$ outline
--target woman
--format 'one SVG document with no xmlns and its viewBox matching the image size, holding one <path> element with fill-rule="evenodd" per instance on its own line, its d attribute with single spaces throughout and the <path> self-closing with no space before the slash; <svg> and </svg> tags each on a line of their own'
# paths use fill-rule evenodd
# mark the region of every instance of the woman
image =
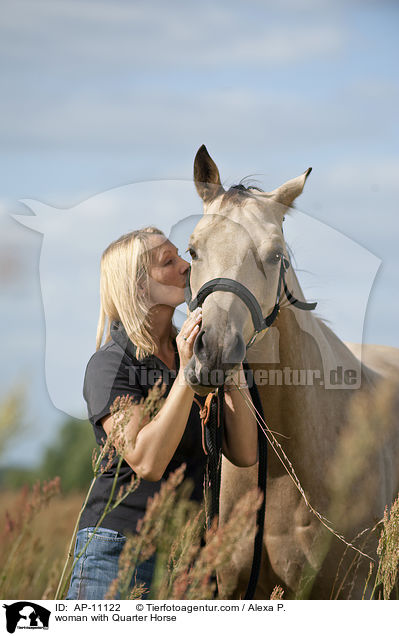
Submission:
<svg viewBox="0 0 399 636">
<path fill-rule="evenodd" d="M 187 318 L 178 334 L 172 320 L 175 308 L 183 302 L 188 263 L 180 257 L 175 246 L 156 227 L 147 227 L 124 235 L 109 245 L 102 255 L 100 282 L 100 314 L 97 334 L 96 351 L 87 364 L 83 391 L 97 443 L 102 444 L 115 423 L 109 409 L 117 396 L 131 395 L 135 404 L 124 432 L 127 440 L 135 439 L 135 445 L 126 448 L 116 488 L 130 483 L 133 473 L 142 478 L 139 487 L 105 517 L 85 551 L 74 567 L 66 599 L 103 599 L 111 582 L 117 576 L 119 556 L 126 540 L 125 532 L 134 533 L 139 519 L 144 515 L 148 498 L 158 491 L 163 480 L 184 462 L 187 466 L 185 476 L 193 482 L 192 499 L 202 500 L 206 456 L 202 449 L 199 410 L 193 400 L 194 392 L 184 379 L 184 369 L 193 354 L 194 340 L 200 329 L 202 310 L 198 309 Z M 238 390 L 225 393 L 225 432 L 222 451 L 235 465 L 244 466 L 255 464 L 257 457 L 257 440 L 256 423 Z M 75 557 L 88 540 L 103 511 L 111 489 L 117 462 L 117 455 L 111 467 L 99 475 L 79 523 L 75 549 Z M 154 418 L 142 425 L 142 405 L 137 403 L 145 396 L 161 375 L 166 386 L 164 403 Z M 131 584 L 143 582 L 149 590 L 155 561 L 154 556 L 135 570 Z M 107 321 L 106 343 L 101 345 Z"/>
</svg>

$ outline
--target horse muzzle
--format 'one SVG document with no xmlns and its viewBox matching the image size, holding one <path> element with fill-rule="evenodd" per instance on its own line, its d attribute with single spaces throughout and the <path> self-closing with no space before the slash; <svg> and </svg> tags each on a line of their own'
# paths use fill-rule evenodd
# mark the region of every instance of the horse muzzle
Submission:
<svg viewBox="0 0 399 636">
<path fill-rule="evenodd" d="M 242 362 L 245 356 L 246 350 L 244 339 L 240 333 L 228 325 L 225 329 L 225 333 L 220 333 L 220 326 L 211 325 L 201 329 L 195 340 L 193 350 L 193 356 L 186 368 L 185 373 L 186 379 L 193 388 L 198 388 L 203 387 L 204 394 L 224 384 L 226 380 L 226 374 Z"/>
</svg>

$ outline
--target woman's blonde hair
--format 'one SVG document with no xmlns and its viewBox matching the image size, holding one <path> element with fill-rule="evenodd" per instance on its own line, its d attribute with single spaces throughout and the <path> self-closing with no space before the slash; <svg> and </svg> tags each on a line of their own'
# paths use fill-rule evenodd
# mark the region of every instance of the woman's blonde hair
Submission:
<svg viewBox="0 0 399 636">
<path fill-rule="evenodd" d="M 111 339 L 110 328 L 112 320 L 121 321 L 129 338 L 136 347 L 136 357 L 141 360 L 149 355 L 154 354 L 156 345 L 152 332 L 152 328 L 149 311 L 151 307 L 147 295 L 138 293 L 140 284 L 148 291 L 151 262 L 151 251 L 150 236 L 156 234 L 165 236 L 163 232 L 154 226 L 149 226 L 141 229 L 125 234 L 110 244 L 102 254 L 100 268 L 100 309 L 96 340 L 96 350 L 100 349 L 104 333 L 106 318 L 108 320 L 105 343 Z M 172 324 L 172 336 L 177 336 L 177 328 Z"/>
</svg>

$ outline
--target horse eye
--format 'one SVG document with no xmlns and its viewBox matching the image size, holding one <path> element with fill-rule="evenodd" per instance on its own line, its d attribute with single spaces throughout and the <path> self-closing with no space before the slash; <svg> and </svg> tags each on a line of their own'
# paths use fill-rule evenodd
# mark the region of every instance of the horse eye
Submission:
<svg viewBox="0 0 399 636">
<path fill-rule="evenodd" d="M 280 260 L 282 256 L 281 252 L 276 252 L 274 253 L 273 253 L 270 259 L 270 260 L 273 264 L 277 264 Z"/>
<path fill-rule="evenodd" d="M 189 248 L 185 251 L 189 253 L 193 261 L 194 260 L 197 258 L 197 255 L 194 249 L 193 248 Z"/>
</svg>

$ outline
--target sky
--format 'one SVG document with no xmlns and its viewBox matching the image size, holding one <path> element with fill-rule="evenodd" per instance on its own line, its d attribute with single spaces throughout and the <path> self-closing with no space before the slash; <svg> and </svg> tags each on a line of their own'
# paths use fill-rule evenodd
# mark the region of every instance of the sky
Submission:
<svg viewBox="0 0 399 636">
<path fill-rule="evenodd" d="M 311 300 L 318 300 L 320 313 L 342 339 L 397 346 L 398 212 L 399 169 L 398 140 L 399 84 L 397 75 L 399 7 L 396 2 L 363 0 L 283 0 L 278 3 L 266 0 L 195 2 L 102 2 L 95 0 L 3 0 L 0 35 L 0 264 L 1 332 L 0 401 L 15 386 L 25 383 L 25 433 L 11 444 L 1 463 L 31 465 L 38 462 L 46 446 L 54 441 L 65 416 L 87 417 L 81 390 L 84 367 L 94 350 L 98 308 L 98 264 L 102 250 L 120 234 L 153 222 L 172 235 L 183 252 L 191 229 L 202 212 L 192 181 L 193 158 L 203 142 L 218 165 L 225 187 L 249 175 L 263 190 L 270 190 L 312 166 L 313 170 L 286 226 L 302 286 Z"/>
</svg>

